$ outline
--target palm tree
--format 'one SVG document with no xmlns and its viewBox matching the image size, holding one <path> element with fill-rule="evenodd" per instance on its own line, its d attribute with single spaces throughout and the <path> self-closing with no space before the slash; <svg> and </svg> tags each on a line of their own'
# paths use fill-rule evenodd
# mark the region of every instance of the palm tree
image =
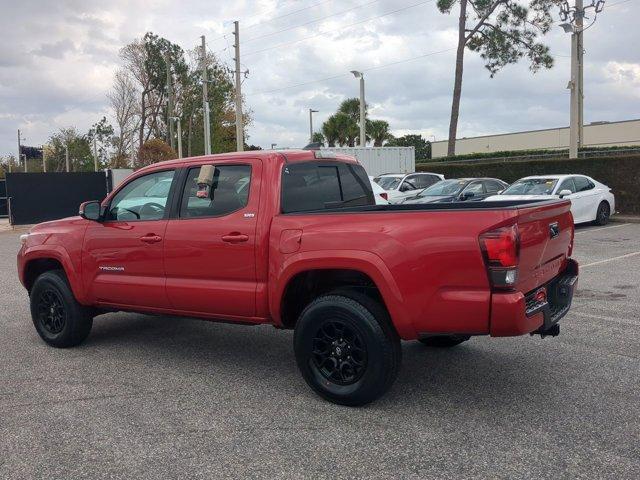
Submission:
<svg viewBox="0 0 640 480">
<path fill-rule="evenodd" d="M 373 141 L 375 147 L 379 147 L 383 145 L 387 141 L 391 140 L 393 137 L 389 131 L 389 125 L 387 121 L 381 120 L 367 120 L 366 128 L 368 137 Z"/>
<path fill-rule="evenodd" d="M 318 143 L 324 146 L 325 142 L 325 136 L 320 132 L 314 132 L 312 138 L 312 142 L 314 143 Z"/>
<path fill-rule="evenodd" d="M 356 122 L 347 114 L 343 112 L 339 112 L 329 117 L 323 124 L 322 130 L 328 146 L 332 147 L 337 144 L 340 146 L 353 146 L 357 137 L 359 132 L 359 128 Z"/>
<path fill-rule="evenodd" d="M 336 115 L 332 115 L 324 122 L 321 129 L 328 146 L 329 147 L 335 147 L 335 146 L 339 139 L 339 130 L 335 116 Z"/>
</svg>

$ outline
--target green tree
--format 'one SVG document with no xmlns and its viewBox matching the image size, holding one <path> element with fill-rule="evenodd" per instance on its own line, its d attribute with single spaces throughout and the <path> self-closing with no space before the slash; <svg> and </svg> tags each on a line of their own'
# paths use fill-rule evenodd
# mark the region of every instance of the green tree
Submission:
<svg viewBox="0 0 640 480">
<path fill-rule="evenodd" d="M 391 135 L 388 122 L 381 120 L 367 120 L 366 125 L 366 129 L 367 135 L 373 142 L 373 146 L 378 147 L 383 146 L 384 143 L 393 139 L 393 135 Z"/>
<path fill-rule="evenodd" d="M 63 128 L 58 132 L 52 135 L 45 146 L 45 154 L 47 166 L 47 171 L 56 172 L 61 172 L 66 171 L 66 164 L 65 151 L 68 148 L 71 171 L 92 171 L 94 168 L 94 162 L 88 135 L 79 135 L 75 127 Z"/>
<path fill-rule="evenodd" d="M 177 158 L 177 154 L 164 140 L 157 138 L 153 138 L 144 143 L 140 149 L 135 165 L 135 168 L 140 168 L 154 163 Z"/>
<path fill-rule="evenodd" d="M 322 132 L 314 132 L 312 138 L 312 142 L 314 143 L 318 143 L 322 146 L 326 145 L 325 144 L 325 138 Z"/>
<path fill-rule="evenodd" d="M 87 134 L 87 139 L 90 144 L 93 152 L 93 143 L 95 137 L 96 148 L 99 164 L 103 168 L 108 167 L 112 148 L 116 143 L 117 141 L 114 137 L 114 130 L 113 128 L 104 116 L 103 116 L 101 120 L 93 125 Z"/>
<path fill-rule="evenodd" d="M 549 31 L 553 21 L 550 12 L 552 7 L 559 4 L 561 0 L 528 0 L 528 7 L 515 0 L 437 0 L 437 7 L 441 12 L 449 14 L 456 4 L 460 5 L 458 25 L 458 39 L 453 93 L 449 132 L 448 155 L 455 156 L 455 142 L 457 131 L 462 85 L 464 55 L 465 47 L 479 53 L 492 77 L 506 65 L 513 64 L 525 57 L 529 60 L 531 70 L 535 72 L 542 68 L 552 68 L 554 59 L 549 53 L 549 48 L 537 40 Z M 471 12 L 467 11 L 470 4 Z"/>
<path fill-rule="evenodd" d="M 432 158 L 431 157 L 431 143 L 425 140 L 421 135 L 413 134 L 403 136 L 394 138 L 389 141 L 385 146 L 401 146 L 406 147 L 413 146 L 415 149 L 416 160 L 420 161 Z"/>
</svg>

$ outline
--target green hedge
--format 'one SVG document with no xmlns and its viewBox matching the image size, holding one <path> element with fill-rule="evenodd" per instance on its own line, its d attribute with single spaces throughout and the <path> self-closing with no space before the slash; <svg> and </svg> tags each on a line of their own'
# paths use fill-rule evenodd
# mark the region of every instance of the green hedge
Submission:
<svg viewBox="0 0 640 480">
<path fill-rule="evenodd" d="M 558 154 L 558 158 L 561 155 L 568 157 L 569 148 L 563 149 L 534 149 L 524 150 L 485 152 L 458 155 L 451 157 L 440 157 L 429 160 L 416 159 L 417 162 L 446 162 L 452 160 L 481 159 L 486 158 L 521 157 L 540 155 Z M 579 153 L 599 152 L 603 152 L 621 150 L 638 149 L 640 145 L 634 145 L 632 146 L 619 146 L 597 147 L 584 147 L 579 149 Z"/>
<path fill-rule="evenodd" d="M 520 178 L 532 175 L 559 174 L 585 174 L 609 186 L 615 195 L 616 199 L 616 210 L 624 214 L 640 214 L 640 156 L 621 157 L 603 157 L 584 159 L 552 159 L 521 161 L 503 161 L 468 163 L 449 163 L 437 162 L 416 164 L 416 170 L 421 171 L 427 171 L 444 174 L 446 178 L 481 177 L 488 177 L 499 178 L 507 182 L 511 183 Z"/>
</svg>

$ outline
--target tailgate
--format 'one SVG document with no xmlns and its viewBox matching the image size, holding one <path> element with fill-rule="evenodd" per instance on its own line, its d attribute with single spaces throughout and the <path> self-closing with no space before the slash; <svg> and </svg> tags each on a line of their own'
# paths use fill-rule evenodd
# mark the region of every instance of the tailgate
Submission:
<svg viewBox="0 0 640 480">
<path fill-rule="evenodd" d="M 526 294 L 555 277 L 564 269 L 572 246 L 574 231 L 573 218 L 570 211 L 571 202 L 567 200 L 545 204 L 519 208 L 517 222 L 520 241 L 520 254 L 518 278 L 516 285 L 516 289 Z"/>
</svg>

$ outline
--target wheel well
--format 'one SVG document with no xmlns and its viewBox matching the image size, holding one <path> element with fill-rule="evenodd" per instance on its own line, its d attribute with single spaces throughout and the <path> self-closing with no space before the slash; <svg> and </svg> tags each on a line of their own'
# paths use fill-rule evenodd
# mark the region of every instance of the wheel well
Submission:
<svg viewBox="0 0 640 480">
<path fill-rule="evenodd" d="M 30 291 L 36 279 L 44 272 L 54 270 L 64 270 L 62 265 L 58 260 L 50 258 L 38 258 L 28 262 L 25 268 L 25 285 L 28 291 Z"/>
<path fill-rule="evenodd" d="M 282 325 L 286 328 L 293 328 L 300 314 L 307 305 L 317 297 L 335 290 L 344 288 L 353 289 L 365 294 L 378 302 L 385 308 L 386 307 L 377 286 L 369 276 L 357 270 L 341 269 L 327 269 L 325 270 L 311 270 L 296 274 L 288 283 L 281 301 L 281 317 Z"/>
</svg>

